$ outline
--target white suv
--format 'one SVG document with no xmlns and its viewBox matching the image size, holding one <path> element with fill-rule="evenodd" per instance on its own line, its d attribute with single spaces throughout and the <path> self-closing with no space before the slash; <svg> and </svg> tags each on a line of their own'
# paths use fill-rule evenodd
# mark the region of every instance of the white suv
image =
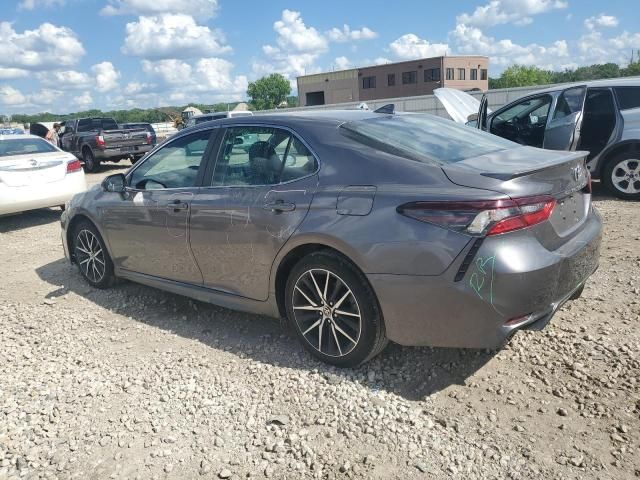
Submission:
<svg viewBox="0 0 640 480">
<path fill-rule="evenodd" d="M 629 78 L 611 79 L 557 86 L 541 90 L 505 105 L 493 112 L 487 109 L 487 97 L 483 95 L 478 111 L 471 116 L 474 125 L 504 138 L 526 145 L 555 150 L 585 150 L 590 152 L 586 163 L 593 178 L 599 178 L 610 192 L 620 198 L 640 200 L 640 77 Z M 434 91 L 454 120 L 466 119 L 472 104 L 478 101 L 460 91 L 450 92 L 447 88 Z"/>
</svg>

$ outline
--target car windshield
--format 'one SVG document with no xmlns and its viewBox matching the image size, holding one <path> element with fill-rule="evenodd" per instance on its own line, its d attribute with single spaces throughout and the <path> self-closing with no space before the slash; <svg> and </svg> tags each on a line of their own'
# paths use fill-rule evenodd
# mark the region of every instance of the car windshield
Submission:
<svg viewBox="0 0 640 480">
<path fill-rule="evenodd" d="M 22 138 L 20 139 L 4 139 L 0 140 L 0 157 L 1 157 L 39 153 L 47 153 L 56 151 L 55 147 L 47 141 L 37 138 Z"/>
<path fill-rule="evenodd" d="M 389 115 L 344 123 L 340 128 L 343 134 L 359 142 L 381 151 L 418 161 L 433 161 L 441 163 L 452 163 L 469 158 L 516 147 L 518 144 L 470 127 L 464 126 L 451 121 L 428 114 L 401 114 L 397 115 Z"/>
</svg>

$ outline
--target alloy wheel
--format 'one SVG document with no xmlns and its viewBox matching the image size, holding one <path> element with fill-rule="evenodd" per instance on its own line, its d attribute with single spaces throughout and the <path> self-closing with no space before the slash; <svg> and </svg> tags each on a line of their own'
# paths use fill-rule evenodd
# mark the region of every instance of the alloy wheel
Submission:
<svg viewBox="0 0 640 480">
<path fill-rule="evenodd" d="M 341 357 L 350 353 L 356 346 L 360 338 L 362 327 L 361 311 L 356 298 L 349 286 L 340 277 L 326 269 L 311 269 L 304 272 L 298 279 L 295 284 L 292 295 L 292 304 L 296 323 L 306 341 L 315 349 L 326 356 Z"/>
<path fill-rule="evenodd" d="M 76 260 L 81 270 L 88 279 L 96 283 L 100 282 L 104 277 L 106 269 L 105 257 L 104 252 L 100 243 L 96 236 L 90 230 L 84 229 L 77 234 L 75 245 L 75 250 Z"/>
<path fill-rule="evenodd" d="M 620 191 L 627 194 L 635 194 L 640 193 L 640 160 L 636 159 L 624 159 L 614 166 L 611 172 L 611 181 L 615 188 Z"/>
</svg>

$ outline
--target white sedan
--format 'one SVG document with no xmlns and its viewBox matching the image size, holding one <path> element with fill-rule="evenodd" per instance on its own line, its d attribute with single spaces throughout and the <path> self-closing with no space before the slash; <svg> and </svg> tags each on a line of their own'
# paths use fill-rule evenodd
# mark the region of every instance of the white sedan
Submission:
<svg viewBox="0 0 640 480">
<path fill-rule="evenodd" d="M 80 161 L 73 155 L 58 148 L 40 137 L 32 135 L 0 135 L 0 215 L 53 206 L 62 206 L 76 194 L 86 190 L 87 186 Z"/>
</svg>

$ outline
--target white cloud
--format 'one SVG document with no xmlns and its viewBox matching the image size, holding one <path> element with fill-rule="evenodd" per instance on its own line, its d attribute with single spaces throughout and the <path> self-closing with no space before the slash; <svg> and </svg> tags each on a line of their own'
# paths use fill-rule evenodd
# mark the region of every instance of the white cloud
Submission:
<svg viewBox="0 0 640 480">
<path fill-rule="evenodd" d="M 76 34 L 69 28 L 56 26 L 49 23 L 44 23 L 34 30 L 27 30 L 22 33 L 15 32 L 10 22 L 0 22 L 0 67 L 7 68 L 15 68 L 29 70 L 43 70 L 57 68 L 76 64 L 86 52 Z"/>
<path fill-rule="evenodd" d="M 347 24 L 344 24 L 342 29 L 334 28 L 325 33 L 329 39 L 335 42 L 343 42 L 374 39 L 379 35 L 376 32 L 366 27 L 359 30 L 351 30 Z"/>
<path fill-rule="evenodd" d="M 410 59 L 421 58 L 445 55 L 449 49 L 449 45 L 445 43 L 431 43 L 427 40 L 423 39 L 412 33 L 408 33 L 398 38 L 389 45 L 390 49 L 396 57 L 403 59 Z"/>
<path fill-rule="evenodd" d="M 457 24 L 463 24 L 479 27 L 487 27 L 500 24 L 512 23 L 518 25 L 524 25 L 529 24 L 533 21 L 531 17 L 548 11 L 567 8 L 569 2 L 561 0 L 492 0 L 485 5 L 479 6 L 470 14 L 464 13 L 457 17 Z"/>
<path fill-rule="evenodd" d="M 10 106 L 15 105 L 19 105 L 25 103 L 27 99 L 20 91 L 10 86 L 6 85 L 4 86 L 0 86 L 0 104 Z"/>
<path fill-rule="evenodd" d="M 155 61 L 143 60 L 142 65 L 143 71 L 148 74 L 160 78 L 166 85 L 179 85 L 191 77 L 192 68 L 188 63 L 175 59 L 165 59 L 163 60 Z"/>
<path fill-rule="evenodd" d="M 213 57 L 199 59 L 192 64 L 176 59 L 167 59 L 154 62 L 142 60 L 142 70 L 150 76 L 159 80 L 162 85 L 161 89 L 163 97 L 159 99 L 166 104 L 168 99 L 173 102 L 192 101 L 199 99 L 205 102 L 221 100 L 239 100 L 245 97 L 248 81 L 245 75 L 233 76 L 232 71 L 234 67 L 232 63 L 224 59 Z M 126 88 L 131 94 L 145 93 L 145 88 L 140 84 L 129 84 Z M 147 89 L 156 88 L 151 85 L 146 85 Z"/>
<path fill-rule="evenodd" d="M 252 64 L 252 73 L 256 76 L 267 75 L 276 72 L 281 74 L 288 78 L 292 84 L 295 84 L 294 77 L 319 71 L 315 63 L 321 54 L 328 50 L 328 40 L 314 28 L 306 26 L 299 12 L 284 9 L 281 15 L 281 19 L 275 22 L 273 28 L 277 35 L 276 40 L 277 46 L 269 45 L 264 45 L 262 49 L 267 58 L 254 60 Z"/>
<path fill-rule="evenodd" d="M 93 99 L 89 91 L 85 91 L 80 95 L 75 97 L 73 101 L 74 105 L 81 109 L 87 109 L 93 105 Z"/>
<path fill-rule="evenodd" d="M 608 27 L 610 28 L 617 27 L 619 22 L 615 16 L 600 14 L 600 15 L 587 18 L 584 22 L 585 27 L 590 30 L 593 30 L 599 27 Z"/>
<path fill-rule="evenodd" d="M 176 14 L 184 14 L 194 16 L 200 19 L 212 18 L 216 14 L 218 7 L 218 0 L 187 0 L 183 1 L 173 0 L 109 0 L 108 4 L 101 10 L 101 14 L 106 15 L 124 15 L 128 14 L 141 15 L 156 15 L 165 13 Z"/>
<path fill-rule="evenodd" d="M 21 0 L 18 5 L 18 9 L 23 10 L 33 10 L 36 8 L 45 7 L 62 6 L 65 4 L 65 0 Z"/>
<path fill-rule="evenodd" d="M 196 24 L 194 18 L 188 15 L 180 14 L 164 14 L 159 16 L 139 17 L 137 22 L 131 22 L 126 25 L 126 35 L 125 42 L 122 48 L 123 53 L 134 56 L 157 59 L 170 58 L 186 58 L 203 57 L 231 52 L 231 47 L 224 45 L 225 41 L 223 34 L 217 30 L 212 30 L 208 27 Z"/>
<path fill-rule="evenodd" d="M 277 39 L 277 43 L 282 50 L 293 50 L 298 52 L 323 51 L 327 50 L 327 41 L 315 28 L 306 26 L 299 12 L 289 10 L 285 9 L 282 13 L 281 19 L 274 23 L 274 29 L 278 35 Z"/>
<path fill-rule="evenodd" d="M 37 77 L 44 86 L 58 86 L 59 88 L 72 89 L 83 89 L 90 88 L 95 80 L 92 77 L 86 73 L 73 70 L 65 70 L 61 71 L 56 71 L 38 72 Z"/>
<path fill-rule="evenodd" d="M 114 89 L 118 87 L 118 80 L 121 75 L 115 68 L 111 62 L 102 62 L 91 67 L 91 69 L 95 76 L 96 88 L 97 92 L 106 92 Z"/>
<path fill-rule="evenodd" d="M 569 48 L 566 40 L 559 40 L 548 46 L 534 44 L 520 45 L 509 39 L 496 40 L 495 38 L 487 36 L 478 28 L 462 24 L 457 26 L 451 34 L 457 46 L 456 53 L 465 54 L 480 54 L 490 56 L 490 61 L 492 65 L 505 66 L 513 64 L 532 65 L 547 69 L 562 69 L 567 65 L 569 54 Z"/>
<path fill-rule="evenodd" d="M 28 75 L 29 73 L 27 70 L 15 68 L 0 68 L 0 80 L 4 80 L 13 79 L 24 77 Z"/>
<path fill-rule="evenodd" d="M 577 57 L 581 64 L 607 63 L 611 62 L 624 65 L 629 63 L 631 49 L 636 49 L 640 43 L 640 32 L 632 33 L 625 31 L 619 35 L 612 37 L 606 37 L 599 31 L 593 30 L 582 36 L 578 41 L 577 47 L 579 53 Z"/>
<path fill-rule="evenodd" d="M 334 62 L 336 70 L 343 70 L 352 68 L 352 64 L 348 58 L 344 56 L 340 56 L 340 57 L 335 58 Z"/>
</svg>

